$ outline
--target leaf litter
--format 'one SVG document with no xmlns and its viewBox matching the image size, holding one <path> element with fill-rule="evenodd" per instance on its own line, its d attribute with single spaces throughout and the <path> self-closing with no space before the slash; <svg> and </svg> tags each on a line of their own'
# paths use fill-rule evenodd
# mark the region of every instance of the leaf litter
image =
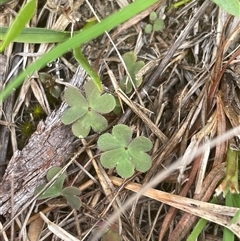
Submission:
<svg viewBox="0 0 240 241">
<path fill-rule="evenodd" d="M 99 151 L 96 147 L 96 136 L 89 136 L 84 144 L 78 143 L 75 149 L 71 149 L 71 155 L 66 155 L 59 165 L 66 164 L 78 149 L 77 154 L 72 160 L 67 172 L 68 178 L 66 185 L 78 187 L 81 191 L 82 206 L 79 211 L 73 211 L 68 205 L 49 207 L 47 202 L 35 204 L 39 212 L 47 212 L 52 223 L 81 240 L 91 240 L 96 233 L 100 233 L 98 224 L 101 220 L 106 227 L 102 235 L 119 231 L 123 240 L 186 240 L 198 217 L 208 212 L 209 228 L 203 231 L 206 239 L 214 237 L 222 239 L 222 226 L 215 226 L 219 224 L 227 226 L 238 235 L 237 223 L 231 225 L 231 220 L 236 214 L 236 208 L 214 205 L 210 207 L 207 202 L 212 198 L 219 183 L 226 175 L 225 166 L 228 143 L 226 139 L 211 149 L 205 154 L 200 153 L 196 156 L 190 154 L 196 153 L 201 145 L 208 145 L 212 139 L 223 135 L 239 123 L 235 101 L 240 95 L 229 96 L 228 87 L 223 83 L 231 83 L 239 93 L 239 40 L 235 37 L 239 32 L 239 19 L 231 17 L 206 0 L 202 5 L 196 1 L 192 1 L 176 9 L 169 8 L 164 1 L 147 11 L 149 12 L 140 22 L 133 21 L 120 31 L 113 32 L 112 36 L 121 54 L 131 51 L 135 52 L 138 61 L 142 61 L 146 64 L 152 60 L 158 63 L 156 68 L 149 69 L 143 77 L 143 82 L 138 86 L 137 93 L 132 92 L 131 101 L 123 105 L 124 111 L 118 117 L 110 114 L 106 117 L 112 125 L 118 123 L 130 126 L 134 136 L 148 136 L 154 144 L 150 154 L 152 158 L 152 167 L 145 175 L 137 171 L 131 180 L 119 180 L 115 170 L 104 170 L 99 162 Z M 124 78 L 125 71 L 119 59 L 110 46 L 103 46 L 102 38 L 98 38 L 85 46 L 84 53 L 97 67 L 102 77 L 102 81 L 109 91 L 114 91 L 102 60 L 106 61 L 118 82 Z M 14 107 L 5 109 L 6 115 L 13 115 L 7 120 L 10 124 L 33 98 L 29 93 L 41 96 L 42 109 L 49 109 L 49 103 L 45 104 L 46 94 L 40 83 L 36 91 L 31 90 L 32 86 L 26 83 L 22 88 Z M 32 201 L 31 196 L 15 210 L 17 214 L 24 204 L 24 211 L 21 230 L 17 228 L 11 239 L 24 239 L 25 227 L 40 216 L 31 212 L 30 205 Z M 164 21 L 163 31 L 150 36 L 142 33 L 148 20 L 148 15 L 154 10 Z M 148 197 L 144 195 L 132 201 L 130 207 L 123 212 L 122 208 L 134 191 L 140 192 L 135 188 L 144 186 L 154 178 L 159 180 Z M 109 3 L 103 8 L 97 0 L 93 6 L 103 16 L 118 9 L 119 0 Z M 74 65 L 66 55 L 60 60 L 66 72 L 73 76 L 71 70 Z M 3 208 L 1 222 L 5 228 L 3 234 L 7 235 L 7 224 L 14 222 Z M 47 229 L 38 231 L 42 240 L 53 239 L 52 233 Z M 120 210 L 124 213 L 115 219 L 115 227 L 112 231 L 112 224 L 108 223 L 110 216 Z M 152 122 L 143 122 L 132 108 L 137 107 Z M 64 18 L 65 12 L 57 11 L 49 13 L 48 18 L 57 19 Z M 86 20 L 93 15 L 84 3 L 79 9 L 84 12 Z M 32 147 L 33 139 L 37 137 L 36 132 L 24 148 L 26 154 Z M 202 185 L 195 183 L 196 177 L 203 169 L 207 169 L 200 180 Z M 13 139 L 9 154 L 16 152 L 17 138 Z M 155 128 L 160 130 L 165 137 L 158 138 L 151 132 Z M 4 181 L 11 179 L 5 175 L 1 184 L 0 196 L 4 194 Z M 11 209 L 11 202 L 3 199 L 6 210 Z M 41 45 L 38 51 L 46 52 L 48 47 Z M 27 223 L 24 222 L 28 210 L 31 216 Z M 11 171 L 14 161 L 14 156 L 7 169 Z M 44 178 L 45 168 L 42 175 L 38 174 L 40 180 Z M 235 130 L 235 139 L 239 136 L 239 130 Z M 172 205 L 162 208 L 162 202 Z M 177 167 L 171 169 L 171 165 L 176 163 Z M 159 190 L 165 192 L 158 197 Z M 18 183 L 24 183 L 21 176 Z M 173 198 L 179 198 L 180 204 Z M 34 182 L 35 188 L 40 183 Z M 217 227 L 215 235 L 212 230 Z M 225 71 L 230 73 L 226 78 Z M 183 156 L 184 160 L 176 161 Z M 186 212 L 178 212 L 178 208 Z M 40 16 L 45 11 L 43 7 Z M 170 234 L 169 226 L 173 228 Z M 15 198 L 19 197 L 16 191 Z M 169 200 L 164 200 L 165 195 Z M 73 144 L 77 140 L 72 139 Z M 206 163 L 204 167 L 200 163 Z M 169 193 L 174 193 L 177 197 Z"/>
</svg>

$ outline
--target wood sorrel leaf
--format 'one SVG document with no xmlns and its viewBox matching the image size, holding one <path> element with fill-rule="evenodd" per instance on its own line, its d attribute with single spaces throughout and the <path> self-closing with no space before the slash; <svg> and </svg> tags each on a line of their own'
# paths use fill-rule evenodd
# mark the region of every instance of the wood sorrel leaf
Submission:
<svg viewBox="0 0 240 241">
<path fill-rule="evenodd" d="M 61 167 L 59 167 L 55 166 L 55 167 L 50 168 L 47 173 L 47 176 L 46 177 L 48 181 L 50 181 L 58 174 L 61 169 Z M 65 178 L 64 179 L 66 178 L 66 174 L 62 174 L 61 176 Z"/>
<path fill-rule="evenodd" d="M 126 66 L 128 69 L 132 67 L 136 61 L 137 59 L 137 57 L 135 53 L 131 51 L 126 53 L 122 56 L 122 57 Z"/>
<path fill-rule="evenodd" d="M 102 154 L 100 160 L 102 164 L 105 168 L 113 168 L 117 166 L 121 161 L 125 159 L 129 159 L 129 158 L 126 151 L 125 151 L 121 148 L 117 148 L 119 149 L 113 149 L 115 150 L 108 151 Z"/>
<path fill-rule="evenodd" d="M 130 149 L 129 150 L 129 154 L 131 158 L 132 163 L 135 165 L 136 170 L 140 171 L 141 172 L 145 172 L 150 169 L 150 168 L 152 164 L 151 157 L 149 155 L 142 151 L 134 151 Z"/>
<path fill-rule="evenodd" d="M 68 204 L 74 209 L 79 210 L 81 206 L 81 202 L 79 198 L 80 197 L 78 197 L 75 195 L 64 195 L 64 196 L 66 199 Z"/>
<path fill-rule="evenodd" d="M 153 26 L 153 31 L 161 31 L 163 29 L 164 23 L 162 19 L 158 18 L 154 23 Z"/>
<path fill-rule="evenodd" d="M 149 139 L 143 136 L 139 136 L 141 137 L 137 137 L 133 140 L 132 141 L 129 145 L 128 148 L 132 150 L 136 150 L 137 151 L 141 149 L 141 151 L 146 152 L 152 149 L 153 144 L 152 143 Z"/>
<path fill-rule="evenodd" d="M 77 106 L 72 106 L 72 107 L 66 110 L 63 114 L 63 115 L 61 119 L 62 123 L 66 125 L 71 124 L 77 120 L 85 114 L 87 113 L 87 109 L 84 109 Z"/>
<path fill-rule="evenodd" d="M 100 132 L 104 131 L 107 127 L 108 126 L 108 122 L 107 122 L 106 118 L 94 111 L 90 111 L 92 112 L 88 113 L 89 122 L 91 126 L 94 131 L 99 133 Z"/>
<path fill-rule="evenodd" d="M 63 195 L 79 195 L 81 192 L 78 188 L 70 186 L 71 187 L 67 187 L 62 190 Z"/>
<path fill-rule="evenodd" d="M 97 113 L 93 111 L 88 111 L 85 115 L 73 123 L 72 130 L 74 135 L 75 135 L 80 138 L 84 138 L 84 137 L 88 136 L 89 133 L 91 128 L 92 127 L 95 132 L 99 132 L 103 131 L 107 128 L 108 124 L 107 120 L 104 117 Z"/>
<path fill-rule="evenodd" d="M 72 128 L 73 134 L 80 138 L 83 138 L 87 136 L 92 128 L 95 132 L 99 132 L 103 131 L 107 128 L 108 124 L 107 119 L 101 115 L 101 113 L 105 114 L 113 110 L 116 104 L 115 100 L 113 96 L 109 94 L 105 94 L 101 95 L 95 84 L 91 80 L 86 83 L 85 88 L 86 100 L 84 97 L 77 89 L 73 88 L 68 88 L 65 93 L 65 97 L 66 101 L 71 107 L 63 113 L 63 115 L 61 119 L 64 124 L 69 124 L 73 123 Z M 75 99 L 74 94 L 76 97 Z"/>
<path fill-rule="evenodd" d="M 62 189 L 64 181 L 65 181 L 66 175 L 65 173 L 64 173 L 60 175 L 60 176 L 48 189 L 41 194 L 38 198 L 39 199 L 51 198 L 59 196 L 62 194 Z M 53 167 L 49 169 L 47 173 L 47 180 L 50 181 L 58 174 L 61 169 L 60 167 Z M 42 184 L 36 188 L 34 194 L 35 196 L 45 188 L 46 184 Z"/>
<path fill-rule="evenodd" d="M 149 20 L 153 22 L 154 21 L 157 19 L 157 15 L 156 12 L 151 12 L 149 16 Z"/>
<path fill-rule="evenodd" d="M 138 61 L 131 67 L 133 68 L 129 71 L 134 83 L 137 86 L 135 87 L 139 87 L 140 86 L 142 82 L 142 78 L 141 78 L 137 80 L 136 78 L 136 74 L 144 67 L 145 63 L 142 61 Z"/>
<path fill-rule="evenodd" d="M 91 109 L 99 113 L 103 113 L 103 114 L 111 112 L 115 107 L 116 104 L 115 101 L 114 97 L 110 94 L 105 94 L 101 95 L 101 94 L 92 80 L 91 80 L 86 83 L 85 88 L 86 98 L 89 104 L 89 107 L 91 107 Z"/>
<path fill-rule="evenodd" d="M 112 130 L 112 133 L 115 138 L 120 142 L 122 147 L 126 147 L 129 143 L 131 141 L 132 135 L 131 129 L 128 126 L 121 124 L 114 126 Z"/>
<path fill-rule="evenodd" d="M 53 185 L 53 186 L 50 187 L 39 196 L 38 199 L 42 199 L 51 198 L 57 197 L 61 195 L 62 195 L 62 189 L 58 189 L 57 187 Z M 46 185 L 47 184 L 43 184 L 39 186 L 35 189 L 34 195 L 36 195 L 43 190 Z"/>
<path fill-rule="evenodd" d="M 64 98 L 68 105 L 71 106 L 77 106 L 82 107 L 82 106 L 86 108 L 88 107 L 88 104 L 85 98 L 82 94 L 77 88 L 73 87 L 68 87 L 65 92 L 64 94 Z"/>
<path fill-rule="evenodd" d="M 125 178 L 132 176 L 134 172 L 134 168 L 139 171 L 144 172 L 148 170 L 151 166 L 151 158 L 148 154 L 144 153 L 152 148 L 152 144 L 150 140 L 145 137 L 138 137 L 131 142 L 132 134 L 131 130 L 127 125 L 120 124 L 113 127 L 112 134 L 107 133 L 100 136 L 98 141 L 98 145 L 101 150 L 106 152 L 101 155 L 100 160 L 102 165 L 106 168 L 112 168 L 116 167 L 116 170 L 119 175 Z"/>
<path fill-rule="evenodd" d="M 121 145 L 121 144 L 117 138 L 112 135 L 108 133 L 106 133 L 102 135 L 101 134 L 100 138 L 99 138 L 97 143 L 99 147 L 102 151 L 106 151 L 116 149 L 120 147 Z"/>
<path fill-rule="evenodd" d="M 66 174 L 64 173 L 60 175 L 53 184 L 48 190 L 51 188 L 58 190 L 60 192 L 62 191 L 63 185 L 66 178 Z M 61 169 L 60 167 L 52 167 L 52 168 L 48 170 L 47 175 L 47 180 L 50 181 L 55 177 L 53 176 L 56 176 Z"/>
<path fill-rule="evenodd" d="M 147 24 L 144 30 L 146 34 L 150 34 L 152 32 L 153 28 L 154 27 L 150 24 Z"/>
<path fill-rule="evenodd" d="M 136 80 L 136 75 L 138 72 L 145 64 L 143 61 L 140 61 L 136 62 L 137 58 L 136 54 L 135 53 L 131 51 L 132 52 L 128 52 L 123 55 L 123 59 L 129 73 L 131 77 L 132 81 L 131 81 L 127 75 L 121 80 L 120 85 L 120 86 L 127 94 L 131 92 L 132 90 L 132 85 L 134 84 L 135 87 L 139 87 L 142 82 L 142 79 Z"/>
<path fill-rule="evenodd" d="M 84 138 L 84 137 L 88 136 L 89 133 L 91 128 L 89 121 L 89 119 L 88 115 L 86 115 L 84 116 L 73 123 L 72 128 L 73 134 L 78 137 L 80 138 Z"/>
<path fill-rule="evenodd" d="M 130 160 L 129 158 L 125 158 L 127 159 L 122 159 L 118 164 L 116 168 L 117 173 L 122 177 L 124 178 L 128 178 L 132 176 L 133 176 L 134 172 L 134 165 Z"/>
<path fill-rule="evenodd" d="M 97 99 L 96 100 L 93 104 L 92 102 L 91 108 L 95 111 L 99 113 L 104 114 L 111 112 L 115 107 L 116 105 L 115 98 L 110 94 L 106 94 L 108 93 L 104 94 Z"/>
</svg>

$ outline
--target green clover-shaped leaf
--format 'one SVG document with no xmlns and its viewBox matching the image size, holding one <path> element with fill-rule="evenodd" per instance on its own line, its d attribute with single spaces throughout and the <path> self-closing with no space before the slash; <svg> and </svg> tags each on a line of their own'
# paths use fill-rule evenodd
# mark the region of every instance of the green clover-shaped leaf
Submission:
<svg viewBox="0 0 240 241">
<path fill-rule="evenodd" d="M 159 19 L 156 13 L 157 12 L 151 12 L 149 16 L 149 19 L 150 23 L 146 25 L 144 30 L 146 34 L 150 34 L 153 32 L 151 31 L 157 32 L 162 30 L 164 25 L 164 21 L 160 18 Z"/>
<path fill-rule="evenodd" d="M 38 199 L 52 198 L 55 197 L 62 195 L 62 190 L 63 186 L 66 176 L 66 174 L 62 174 L 51 186 L 38 197 Z M 48 182 L 52 180 L 53 178 L 61 169 L 60 167 L 53 167 L 47 171 L 47 178 Z M 34 195 L 36 195 L 43 190 L 46 185 L 46 183 L 44 184 L 42 184 L 35 189 Z"/>
<path fill-rule="evenodd" d="M 123 59 L 129 73 L 132 79 L 133 83 L 135 87 L 139 87 L 141 85 L 142 81 L 142 79 L 136 79 L 136 75 L 143 66 L 144 68 L 145 63 L 142 61 L 137 61 L 136 63 L 137 58 L 136 54 L 133 52 L 128 52 L 123 55 Z M 128 95 L 132 90 L 132 85 L 131 81 L 127 75 L 121 80 L 120 85 L 120 86 Z"/>
<path fill-rule="evenodd" d="M 67 187 L 63 189 L 63 184 L 65 180 L 66 176 L 65 172 L 64 174 L 60 175 L 60 177 L 45 191 L 40 195 L 39 194 L 38 199 L 54 198 L 60 196 L 64 196 L 66 199 L 68 204 L 73 208 L 78 210 L 81 206 L 81 202 L 80 197 L 76 196 L 80 194 L 80 190 L 78 188 L 74 187 Z M 47 171 L 47 181 L 51 181 L 54 177 L 61 169 L 60 167 L 53 167 Z M 44 189 L 46 185 L 46 183 L 42 184 L 35 189 L 34 195 L 36 195 Z"/>
<path fill-rule="evenodd" d="M 149 20 L 152 22 L 156 21 L 157 17 L 157 13 L 153 11 L 154 12 L 151 12 L 149 16 Z"/>
<path fill-rule="evenodd" d="M 62 195 L 62 190 L 57 188 L 54 185 L 50 187 L 40 195 L 39 195 L 37 199 L 44 199 L 57 197 L 61 195 Z M 35 189 L 34 194 L 35 196 L 45 188 L 46 184 L 47 183 L 45 183 L 40 185 Z"/>
<path fill-rule="evenodd" d="M 69 87 L 65 92 L 64 97 L 67 103 L 71 107 L 65 111 L 61 119 L 64 124 L 72 124 L 73 122 L 72 128 L 73 134 L 80 138 L 86 137 L 89 133 L 92 127 L 95 132 L 99 132 L 103 131 L 107 128 L 108 124 L 107 119 L 101 115 L 111 112 L 115 106 L 115 101 L 114 97 L 110 94 L 105 94 L 101 95 L 101 94 L 91 79 L 85 84 L 85 89 L 86 99 L 79 90 L 73 87 Z"/>
<path fill-rule="evenodd" d="M 146 34 L 151 34 L 153 29 L 153 28 L 152 24 L 148 24 L 146 25 L 144 30 Z"/>
<path fill-rule="evenodd" d="M 120 102 L 118 98 L 115 98 L 116 105 L 113 111 L 113 113 L 116 115 L 120 115 L 118 114 L 122 113 L 122 107 Z"/>
<path fill-rule="evenodd" d="M 66 199 L 68 204 L 73 208 L 77 210 L 81 207 L 81 201 L 79 197 L 77 195 L 81 194 L 80 193 L 80 190 L 78 188 L 74 187 L 67 187 L 62 190 L 62 194 Z"/>
<path fill-rule="evenodd" d="M 163 29 L 164 23 L 162 19 L 158 18 L 158 20 L 157 18 L 153 25 L 153 31 L 161 31 Z"/>
<path fill-rule="evenodd" d="M 131 130 L 127 125 L 120 124 L 113 127 L 112 134 L 106 133 L 100 136 L 97 143 L 99 148 L 104 152 L 101 156 L 100 160 L 102 165 L 106 168 L 112 168 L 116 167 L 116 171 L 121 177 L 126 178 L 131 177 L 134 173 L 134 168 L 138 171 L 144 172 L 150 169 L 151 165 L 151 157 L 145 152 L 149 151 L 152 147 L 152 142 L 147 138 L 142 136 L 136 138 L 132 140 L 132 134 Z"/>
<path fill-rule="evenodd" d="M 80 197 L 78 197 L 74 195 L 67 195 L 69 196 L 64 196 L 66 199 L 68 204 L 74 209 L 79 210 L 82 204 L 79 198 Z"/>
</svg>

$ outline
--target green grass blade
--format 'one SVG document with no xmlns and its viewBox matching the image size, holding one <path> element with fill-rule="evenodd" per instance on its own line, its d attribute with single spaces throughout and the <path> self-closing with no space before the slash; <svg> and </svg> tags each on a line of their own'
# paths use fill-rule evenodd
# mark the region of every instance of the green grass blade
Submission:
<svg viewBox="0 0 240 241">
<path fill-rule="evenodd" d="M 183 1 L 179 1 L 173 4 L 172 5 L 173 8 L 178 8 L 187 3 L 192 0 L 181 0 Z"/>
<path fill-rule="evenodd" d="M 14 38 L 13 42 L 26 43 L 33 43 L 37 44 L 42 43 L 57 43 L 65 41 L 71 37 L 71 33 L 66 31 L 59 31 L 43 28 L 23 28 L 19 35 Z M 6 38 L 6 34 L 9 29 L 9 27 L 0 27 L 0 40 L 5 40 Z"/>
<path fill-rule="evenodd" d="M 234 241 L 234 233 L 228 229 L 226 228 L 224 228 L 223 235 L 223 241 Z M 233 197 L 231 192 L 228 192 L 226 196 L 226 198 L 225 202 L 226 206 L 232 207 L 234 206 L 233 203 Z"/>
<path fill-rule="evenodd" d="M 234 241 L 234 233 L 228 229 L 226 228 L 224 228 L 223 235 L 223 241 Z"/>
<path fill-rule="evenodd" d="M 12 1 L 10 0 L 0 0 L 0 6 L 6 3 Z"/>
<path fill-rule="evenodd" d="M 19 35 L 18 35 L 14 38 L 13 42 L 26 43 L 33 43 L 37 44 L 44 43 L 56 43 L 63 42 L 70 38 L 71 36 L 71 32 L 67 31 L 61 31 L 43 28 L 33 27 L 29 28 L 23 28 Z M 6 38 L 6 33 L 8 32 L 9 28 L 10 27 L 0 27 L 0 40 L 5 40 Z M 92 21 L 87 23 L 82 29 L 83 30 L 88 28 L 92 26 L 97 23 L 95 19 Z M 74 35 L 81 31 L 75 31 L 77 32 L 73 32 L 73 36 Z"/>
<path fill-rule="evenodd" d="M 222 8 L 227 12 L 235 16 L 239 16 L 240 18 L 240 4 L 239 0 L 212 0 L 213 2 Z"/>
<path fill-rule="evenodd" d="M 208 220 L 201 218 L 195 226 L 193 230 L 187 239 L 187 241 L 193 241 L 197 240 L 198 236 L 199 236 L 203 229 L 206 225 L 208 221 Z M 214 198 L 209 202 L 215 204 L 217 203 L 217 199 L 216 197 L 212 197 Z"/>
<path fill-rule="evenodd" d="M 239 209 L 234 216 L 231 221 L 231 224 L 237 223 L 240 219 L 240 209 Z M 240 207 L 240 204 L 239 205 Z"/>
<path fill-rule="evenodd" d="M 84 69 L 90 76 L 100 92 L 102 92 L 101 80 L 100 79 L 98 75 L 93 68 L 89 63 L 83 54 L 80 48 L 76 48 L 73 50 L 74 56 L 75 58 Z"/>
<path fill-rule="evenodd" d="M 29 0 L 26 4 L 19 12 L 16 17 L 14 21 L 7 32 L 4 40 L 1 46 L 0 47 L 0 52 L 1 52 L 18 36 L 27 23 L 32 17 L 37 7 L 36 0 Z"/>
<path fill-rule="evenodd" d="M 47 63 L 52 61 L 62 55 L 66 52 L 74 48 L 76 48 L 89 41 L 99 36 L 105 32 L 110 30 L 129 19 L 152 5 L 159 0 L 138 0 L 123 9 L 111 15 L 105 19 L 101 22 L 96 24 L 91 27 L 81 31 L 72 38 L 60 44 L 30 65 L 24 72 L 20 73 L 18 77 L 13 81 L 7 85 L 5 89 L 0 93 L 0 102 L 9 96 L 15 89 L 21 85 L 25 78 L 31 75 L 36 71 L 45 66 Z"/>
</svg>

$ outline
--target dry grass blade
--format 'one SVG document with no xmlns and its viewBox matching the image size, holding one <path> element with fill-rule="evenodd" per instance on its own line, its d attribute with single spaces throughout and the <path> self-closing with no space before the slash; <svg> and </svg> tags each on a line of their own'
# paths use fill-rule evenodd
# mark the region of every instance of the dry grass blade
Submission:
<svg viewBox="0 0 240 241">
<path fill-rule="evenodd" d="M 69 25 L 67 24 L 74 23 L 76 20 L 79 21 L 79 19 L 74 20 L 74 15 L 76 15 L 77 11 L 80 7 L 83 4 L 84 0 L 79 0 L 74 2 L 72 8 L 69 8 L 71 9 L 66 11 L 70 11 L 70 13 L 62 12 L 62 13 L 57 20 L 54 25 L 52 29 L 61 30 L 65 30 L 65 28 Z"/>
<path fill-rule="evenodd" d="M 166 143 L 168 140 L 167 138 L 161 130 L 155 126 L 153 122 L 135 105 L 128 97 L 119 87 L 117 90 L 116 88 L 117 95 L 131 108 L 134 113 L 138 115 L 141 119 L 152 131 L 161 141 L 162 143 Z"/>
<path fill-rule="evenodd" d="M 162 202 L 179 209 L 190 213 L 208 220 L 219 224 L 228 228 L 240 238 L 240 220 L 234 224 L 231 223 L 231 218 L 240 210 L 237 208 L 229 207 L 217 205 L 195 200 L 164 192 L 154 189 L 150 188 L 145 191 L 143 195 L 156 200 Z M 142 186 L 139 184 L 133 183 L 129 183 L 124 187 L 127 189 L 138 193 Z M 122 179 L 115 177 L 111 177 L 111 179 L 114 184 L 119 186 L 122 185 L 123 181 Z"/>
<path fill-rule="evenodd" d="M 167 54 L 157 68 L 157 69 L 151 76 L 148 82 L 146 88 L 145 86 L 145 91 L 148 91 L 149 87 L 150 89 L 151 87 L 159 76 L 164 70 L 170 61 L 171 58 L 174 54 L 178 48 L 182 43 L 189 33 L 189 32 L 193 27 L 209 6 L 212 3 L 208 0 L 203 2 L 205 3 L 200 7 L 198 11 L 191 20 L 185 28 L 184 31 L 182 31 L 178 38 L 172 46 L 170 50 L 169 50 Z"/>
<path fill-rule="evenodd" d="M 62 240 L 65 241 L 80 241 L 80 240 L 76 238 L 67 232 L 59 226 L 50 221 L 41 211 L 40 214 L 41 218 L 45 221 L 48 226 L 48 229 L 54 234 Z"/>
<path fill-rule="evenodd" d="M 48 97 L 48 88 L 39 76 L 44 73 L 51 77 L 54 85 L 70 87 L 69 79 L 78 67 L 70 51 L 26 81 L 11 101 L 16 107 L 0 105 L 0 162 L 8 166 L 0 186 L 0 240 L 27 240 L 27 235 L 31 236 L 31 227 L 35 228 L 34 220 L 45 221 L 49 228 L 34 230 L 35 237 L 30 239 L 51 240 L 94 240 L 95 235 L 104 240 L 106 231 L 111 229 L 112 224 L 117 226 L 116 231 L 124 241 L 147 241 L 151 240 L 178 241 L 186 240 L 198 219 L 202 217 L 211 221 L 201 235 L 207 240 L 213 235 L 221 241 L 224 228 L 218 225 L 230 228 L 239 238 L 240 222 L 231 224 L 232 218 L 239 208 L 226 207 L 207 203 L 212 197 L 220 181 L 225 178 L 226 154 L 229 138 L 239 138 L 240 88 L 239 45 L 240 19 L 230 17 L 210 1 L 188 1 L 176 9 L 170 8 L 174 0 L 162 0 L 117 28 L 82 46 L 83 53 L 98 72 L 107 93 L 112 93 L 119 101 L 123 111 L 119 114 L 111 113 L 104 115 L 110 124 L 106 132 L 111 132 L 111 127 L 116 124 L 126 124 L 131 128 L 133 137 L 146 136 L 154 143 L 153 149 L 148 153 L 152 158 L 152 168 L 145 174 L 137 171 L 131 179 L 123 180 L 116 177 L 116 169 L 105 170 L 100 164 L 99 150 L 96 144 L 98 135 L 90 136 L 83 141 L 72 136 L 70 128 L 62 125 L 60 119 L 62 112 L 67 108 L 64 104 L 58 109 L 62 98 L 60 96 L 56 105 L 51 103 Z M 29 25 L 68 31 L 78 31 L 95 15 L 102 19 L 131 2 L 125 0 L 103 1 L 91 1 L 91 7 L 84 0 L 44 0 L 39 2 L 36 15 Z M 38 200 L 34 203 L 33 191 L 45 178 L 47 170 L 53 166 L 62 166 L 67 175 L 63 188 L 76 185 L 81 191 L 80 197 L 82 204 L 80 210 L 72 210 L 64 198 L 55 198 L 51 200 Z M 4 56 L 0 55 L 0 88 L 20 70 L 53 47 L 53 45 L 45 44 L 37 45 L 20 43 L 6 49 Z M 41 105 L 49 115 L 45 122 L 40 123 L 37 130 L 22 151 L 16 151 L 18 144 L 14 134 L 14 127 L 18 128 L 17 120 L 33 114 L 25 108 L 33 102 Z M 135 52 L 138 61 L 144 61 L 145 65 L 135 76 L 141 84 L 131 92 L 132 96 L 126 94 L 118 87 L 128 70 L 122 56 L 128 52 Z M 15 0 L 14 6 L 8 4 L 0 9 L 0 26 L 9 26 L 20 6 Z M 147 35 L 143 30 L 150 20 L 148 16 L 153 11 L 163 20 L 165 25 L 162 31 Z M 85 76 L 80 67 L 74 85 L 82 86 Z M 6 133 L 2 130 L 12 133 L 12 145 L 7 144 Z M 223 197 L 218 197 L 218 203 L 223 202 Z M 6 156 L 11 161 L 6 163 Z"/>
<path fill-rule="evenodd" d="M 184 187 L 180 192 L 179 195 L 185 197 L 189 191 L 190 188 L 195 180 L 195 178 L 197 175 L 200 164 L 200 161 L 202 157 L 202 155 L 200 155 L 200 156 L 194 159 L 190 175 L 189 174 L 189 179 L 185 186 Z M 174 207 L 170 207 L 165 217 L 164 216 L 164 220 L 160 230 L 159 231 L 159 240 L 162 240 L 168 230 L 171 223 L 174 219 L 176 215 L 178 210 Z M 187 223 L 189 224 L 189 222 Z M 187 225 L 189 226 L 191 225 Z"/>
</svg>

